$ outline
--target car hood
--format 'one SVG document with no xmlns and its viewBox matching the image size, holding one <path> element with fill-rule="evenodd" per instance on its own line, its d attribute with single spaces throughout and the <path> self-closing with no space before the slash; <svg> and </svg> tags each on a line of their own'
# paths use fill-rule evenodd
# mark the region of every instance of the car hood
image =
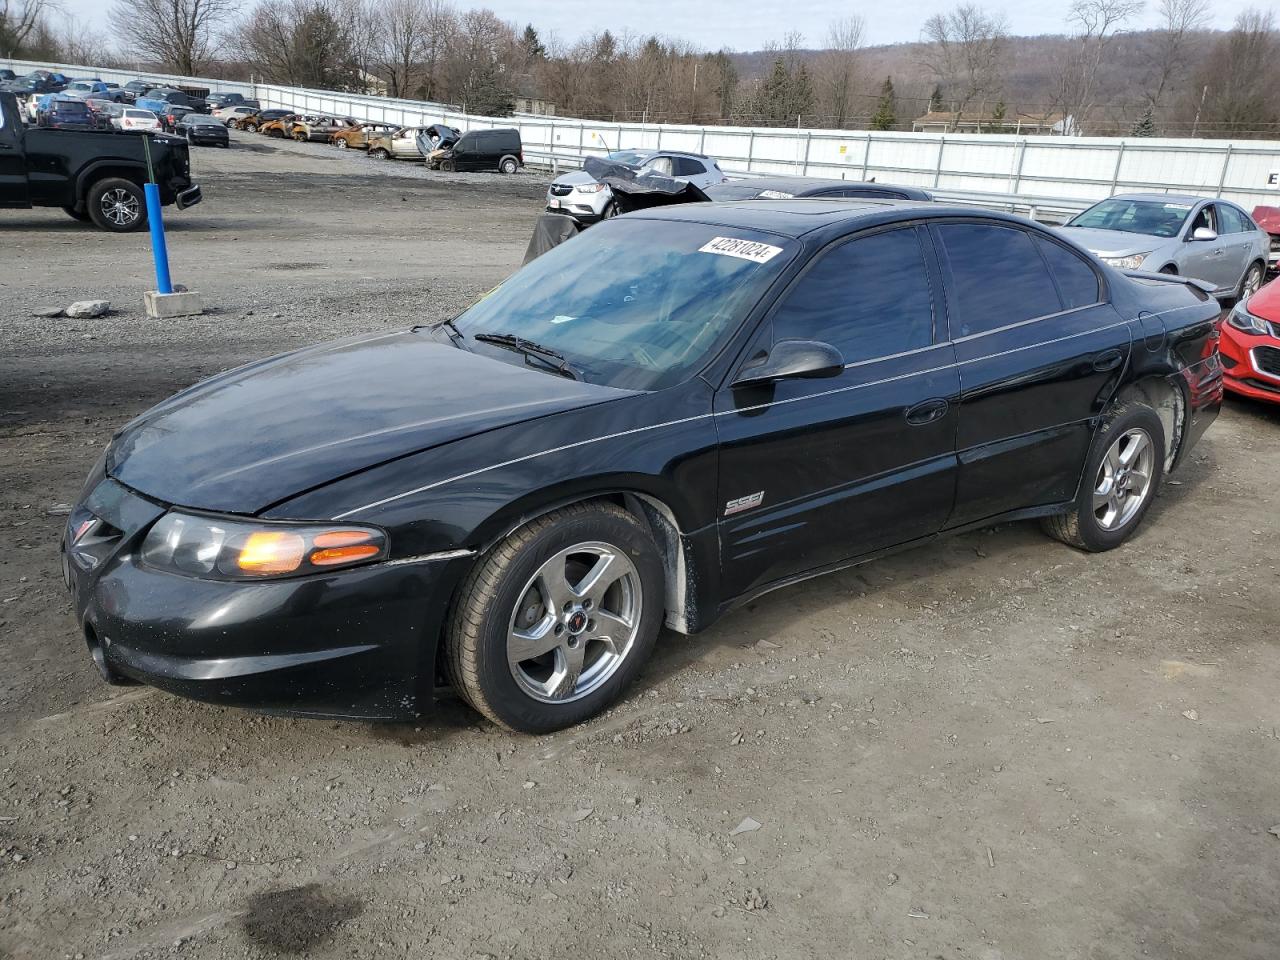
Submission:
<svg viewBox="0 0 1280 960">
<path fill-rule="evenodd" d="M 594 178 L 584 170 L 576 170 L 560 176 L 553 181 L 555 184 L 566 185 L 574 185 L 591 183 L 595 182 Z"/>
<path fill-rule="evenodd" d="M 1170 242 L 1174 238 L 1163 238 L 1142 234 L 1091 228 L 1061 227 L 1061 234 L 1089 250 L 1099 257 L 1123 257 L 1149 252 Z"/>
<path fill-rule="evenodd" d="M 476 354 L 439 342 L 429 332 L 408 332 L 339 341 L 255 363 L 208 379 L 159 404 L 124 427 L 108 449 L 107 471 L 111 476 L 142 493 L 168 503 L 200 509 L 252 514 L 286 498 L 375 465 L 492 429 L 628 395 L 629 391 L 585 383 Z"/>
<path fill-rule="evenodd" d="M 1280 207 L 1274 206 L 1256 206 L 1252 212 L 1252 217 L 1261 229 L 1273 235 L 1280 235 Z"/>
</svg>

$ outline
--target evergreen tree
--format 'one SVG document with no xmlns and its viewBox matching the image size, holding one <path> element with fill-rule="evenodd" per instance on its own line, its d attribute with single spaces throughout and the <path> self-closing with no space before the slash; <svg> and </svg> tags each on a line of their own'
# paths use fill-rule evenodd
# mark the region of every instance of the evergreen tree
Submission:
<svg viewBox="0 0 1280 960">
<path fill-rule="evenodd" d="M 528 24 L 525 28 L 520 43 L 521 51 L 527 64 L 546 59 L 546 49 L 539 36 L 538 32 L 532 24 Z"/>
<path fill-rule="evenodd" d="M 1003 100 L 999 100 L 993 109 L 992 114 L 992 119 L 998 127 L 1005 120 L 1007 113 L 1007 106 Z"/>
<path fill-rule="evenodd" d="M 886 77 L 881 89 L 881 92 L 876 111 L 871 121 L 872 130 L 885 131 L 892 130 L 896 125 L 896 100 L 894 88 L 891 77 Z"/>
<path fill-rule="evenodd" d="M 1129 134 L 1134 137 L 1153 137 L 1157 135 L 1153 105 L 1148 103 L 1139 119 L 1133 125 Z"/>
</svg>

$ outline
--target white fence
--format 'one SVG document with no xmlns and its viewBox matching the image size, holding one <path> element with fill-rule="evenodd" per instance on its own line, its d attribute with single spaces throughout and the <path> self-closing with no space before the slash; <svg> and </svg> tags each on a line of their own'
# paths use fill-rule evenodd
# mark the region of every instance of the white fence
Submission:
<svg viewBox="0 0 1280 960">
<path fill-rule="evenodd" d="M 264 105 L 404 125 L 443 123 L 462 128 L 518 126 L 529 156 L 549 165 L 580 163 L 581 157 L 621 148 L 689 149 L 716 157 L 727 174 L 793 174 L 900 183 L 932 189 L 940 196 L 1028 208 L 1072 210 L 1117 192 L 1181 192 L 1227 197 L 1246 207 L 1267 203 L 1280 205 L 1280 141 L 1106 138 L 843 131 L 658 124 L 611 123 L 521 115 L 510 119 L 472 116 L 441 104 L 279 86 L 197 78 L 193 80 L 79 66 L 0 62 L 20 73 L 39 67 L 122 82 L 138 77 L 196 84 L 257 97 Z"/>
</svg>

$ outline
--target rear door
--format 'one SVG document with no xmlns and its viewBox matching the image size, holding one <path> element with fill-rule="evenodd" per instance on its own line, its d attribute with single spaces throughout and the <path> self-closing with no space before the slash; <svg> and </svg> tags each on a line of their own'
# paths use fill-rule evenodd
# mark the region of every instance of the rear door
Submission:
<svg viewBox="0 0 1280 960">
<path fill-rule="evenodd" d="M 949 327 L 956 349 L 962 390 L 958 430 L 959 475 L 955 510 L 947 526 L 961 526 L 1009 511 L 1069 501 L 1074 496 L 1097 418 L 1113 395 L 1130 353 L 1130 327 L 1109 303 L 1104 283 L 1090 261 L 1058 240 L 1015 224 L 968 219 L 931 225 L 947 286 Z"/>
<path fill-rule="evenodd" d="M 1219 236 L 1223 241 L 1227 263 L 1231 269 L 1228 282 L 1232 287 L 1238 285 L 1250 263 L 1253 255 L 1256 235 L 1252 224 L 1241 211 L 1229 204 L 1217 203 L 1215 208 L 1219 225 Z"/>
<path fill-rule="evenodd" d="M 956 478 L 955 440 L 959 383 L 953 348 L 939 333 L 942 323 L 941 288 L 922 227 L 897 226 L 839 242 L 819 254 L 776 303 L 745 356 L 747 363 L 781 339 L 809 339 L 827 342 L 840 349 L 847 365 L 836 378 L 783 380 L 767 386 L 723 387 L 714 400 L 720 440 L 720 534 L 725 596 L 739 596 L 757 587 L 938 532 L 951 512 Z"/>
<path fill-rule="evenodd" d="M 14 97 L 0 95 L 0 208 L 26 208 L 29 204 L 26 165 L 24 150 L 25 130 Z"/>
</svg>

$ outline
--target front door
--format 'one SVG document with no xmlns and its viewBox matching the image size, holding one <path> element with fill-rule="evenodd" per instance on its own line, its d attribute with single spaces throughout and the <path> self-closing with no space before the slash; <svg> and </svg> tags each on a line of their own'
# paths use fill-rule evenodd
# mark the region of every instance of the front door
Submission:
<svg viewBox="0 0 1280 960">
<path fill-rule="evenodd" d="M 748 364 L 783 339 L 821 340 L 840 349 L 847 366 L 833 378 L 782 380 L 767 386 L 721 388 L 714 403 L 721 448 L 718 506 L 725 598 L 738 596 L 766 584 L 937 533 L 952 509 L 956 471 L 955 444 L 959 382 L 952 345 L 936 334 L 942 325 L 941 287 L 926 246 L 923 228 L 900 227 L 843 241 L 822 253 L 779 299 L 745 357 Z"/>
<path fill-rule="evenodd" d="M 1184 232 L 1184 253 L 1179 264 L 1181 272 L 1185 275 L 1211 283 L 1218 290 L 1231 286 L 1237 278 L 1231 278 L 1226 255 L 1227 239 L 1220 235 L 1214 240 L 1195 240 L 1194 231 L 1203 228 L 1219 233 L 1218 212 L 1213 204 L 1206 203 L 1194 214 Z"/>
<path fill-rule="evenodd" d="M 26 165 L 23 147 L 25 136 L 25 130 L 14 98 L 0 95 L 0 208 L 26 208 L 29 204 Z"/>
<path fill-rule="evenodd" d="M 1116 388 L 1129 357 L 1130 325 L 1111 307 L 1094 266 L 1076 251 L 1042 234 L 1007 223 L 965 221 L 932 225 L 947 285 L 950 332 L 955 344 L 962 388 L 958 435 L 959 474 L 956 503 L 949 526 L 962 526 L 1010 511 L 1065 502 L 1074 497 L 1096 422 Z"/>
</svg>

